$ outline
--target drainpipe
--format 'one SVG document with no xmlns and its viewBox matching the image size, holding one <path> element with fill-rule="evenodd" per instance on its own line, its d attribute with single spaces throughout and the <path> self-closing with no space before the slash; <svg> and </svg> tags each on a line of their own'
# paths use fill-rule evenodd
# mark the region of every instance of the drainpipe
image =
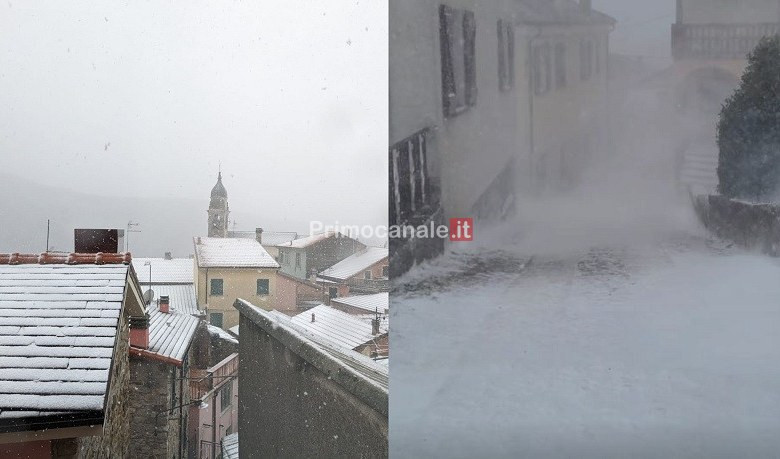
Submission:
<svg viewBox="0 0 780 459">
<path fill-rule="evenodd" d="M 541 28 L 536 27 L 536 33 L 529 39 L 528 46 L 528 59 L 530 63 L 528 67 L 530 71 L 528 80 L 529 82 L 529 153 L 531 161 L 530 168 L 531 172 L 532 192 L 536 192 L 537 186 L 536 163 L 535 140 L 535 126 L 534 119 L 535 113 L 534 109 L 535 97 L 535 82 L 534 78 L 535 72 L 535 65 L 533 51 L 534 41 L 540 37 L 542 33 Z"/>
<path fill-rule="evenodd" d="M 206 268 L 205 279 L 205 287 L 204 285 L 205 293 L 204 303 L 205 309 L 204 311 L 206 315 L 206 323 L 210 325 L 210 319 L 208 309 L 209 287 L 209 268 Z"/>
<path fill-rule="evenodd" d="M 216 421 L 216 401 L 217 391 L 212 390 L 212 444 L 212 458 L 216 458 L 216 447 L 217 429 L 219 429 L 219 426 Z M 212 373 L 212 387 L 214 386 L 213 377 Z M 220 411 L 222 408 L 220 406 Z"/>
</svg>

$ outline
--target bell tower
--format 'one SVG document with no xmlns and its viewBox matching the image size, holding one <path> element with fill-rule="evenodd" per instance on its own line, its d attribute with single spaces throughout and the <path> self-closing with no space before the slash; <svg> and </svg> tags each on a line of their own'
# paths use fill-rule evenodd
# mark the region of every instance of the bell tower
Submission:
<svg viewBox="0 0 780 459">
<path fill-rule="evenodd" d="M 228 236 L 228 221 L 229 211 L 227 191 L 222 183 L 221 170 L 219 170 L 217 182 L 211 192 L 210 204 L 208 211 L 208 237 L 215 237 L 224 238 Z"/>
</svg>

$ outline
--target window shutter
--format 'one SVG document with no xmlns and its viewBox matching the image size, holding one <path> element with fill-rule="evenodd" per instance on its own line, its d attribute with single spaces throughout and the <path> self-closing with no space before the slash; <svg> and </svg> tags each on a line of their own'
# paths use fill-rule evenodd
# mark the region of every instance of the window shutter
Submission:
<svg viewBox="0 0 780 459">
<path fill-rule="evenodd" d="M 456 92 L 453 63 L 452 54 L 452 40 L 454 28 L 453 17 L 454 17 L 452 8 L 442 4 L 439 11 L 440 21 L 440 37 L 441 59 L 442 85 L 442 95 L 443 111 L 445 118 L 455 114 L 456 106 Z"/>
<path fill-rule="evenodd" d="M 507 73 L 507 64 L 506 59 L 507 57 L 505 45 L 506 47 L 505 39 L 504 24 L 502 20 L 498 20 L 497 24 L 498 52 L 498 64 L 499 86 L 499 90 L 505 90 L 507 83 L 506 79 Z"/>
<path fill-rule="evenodd" d="M 472 11 L 465 11 L 463 17 L 463 35 L 465 43 L 464 48 L 464 55 L 466 90 L 466 101 L 467 105 L 472 106 L 476 105 L 477 99 L 476 66 L 475 44 L 476 38 L 476 27 L 475 16 Z"/>
<path fill-rule="evenodd" d="M 508 42 L 507 45 L 508 53 L 507 62 L 509 82 L 510 87 L 514 87 L 515 83 L 515 46 L 514 25 L 511 21 L 506 23 L 507 30 L 507 38 Z"/>
</svg>

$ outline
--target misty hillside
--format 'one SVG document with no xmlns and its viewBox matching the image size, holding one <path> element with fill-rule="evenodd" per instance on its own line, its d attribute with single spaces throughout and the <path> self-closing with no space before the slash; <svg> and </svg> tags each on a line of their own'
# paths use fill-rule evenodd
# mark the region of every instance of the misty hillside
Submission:
<svg viewBox="0 0 780 459">
<path fill-rule="evenodd" d="M 58 251 L 73 251 L 73 228 L 126 228 L 128 221 L 138 222 L 141 233 L 130 233 L 130 251 L 137 256 L 161 256 L 168 250 L 175 256 L 185 257 L 192 253 L 192 236 L 206 234 L 206 210 L 208 206 L 208 189 L 204 193 L 204 200 L 164 198 L 157 199 L 137 198 L 118 198 L 84 194 L 38 184 L 18 177 L 0 174 L 0 218 L 3 223 L 0 227 L 0 252 L 23 252 L 40 253 L 46 249 L 46 220 L 51 219 L 50 249 Z M 308 225 L 302 222 L 292 228 L 280 223 L 281 218 L 262 217 L 243 212 L 235 212 L 230 215 L 240 222 L 259 222 L 246 226 L 242 225 L 238 230 L 252 230 L 257 225 L 273 231 L 306 231 Z"/>
</svg>

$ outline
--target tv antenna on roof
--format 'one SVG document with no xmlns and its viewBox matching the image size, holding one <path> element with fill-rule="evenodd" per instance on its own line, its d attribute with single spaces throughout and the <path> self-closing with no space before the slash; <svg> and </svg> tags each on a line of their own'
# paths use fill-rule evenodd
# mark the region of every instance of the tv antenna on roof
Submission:
<svg viewBox="0 0 780 459">
<path fill-rule="evenodd" d="M 154 298 L 155 292 L 150 288 L 144 292 L 143 297 L 144 303 L 147 305 L 151 304 L 151 303 Z"/>
<path fill-rule="evenodd" d="M 127 227 L 127 231 L 125 237 L 125 252 L 129 252 L 129 237 L 130 233 L 134 232 L 138 233 L 142 231 L 140 230 L 131 229 L 140 226 L 140 223 L 135 223 L 131 221 L 128 222 Z"/>
</svg>

